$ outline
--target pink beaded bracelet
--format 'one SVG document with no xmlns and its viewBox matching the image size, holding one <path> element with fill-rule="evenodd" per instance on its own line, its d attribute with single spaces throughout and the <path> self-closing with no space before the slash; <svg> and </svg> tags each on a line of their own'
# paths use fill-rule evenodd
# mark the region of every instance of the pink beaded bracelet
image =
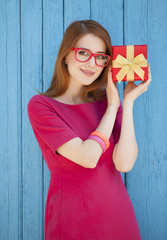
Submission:
<svg viewBox="0 0 167 240">
<path fill-rule="evenodd" d="M 103 154 L 106 150 L 106 145 L 104 141 L 99 137 L 95 135 L 90 135 L 88 138 L 88 139 L 92 139 L 99 143 L 102 148 L 103 152 Z"/>
</svg>

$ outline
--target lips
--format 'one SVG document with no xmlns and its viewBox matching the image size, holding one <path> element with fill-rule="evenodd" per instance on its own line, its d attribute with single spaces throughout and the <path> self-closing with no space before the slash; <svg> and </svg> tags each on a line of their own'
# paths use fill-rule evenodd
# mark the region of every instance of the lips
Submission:
<svg viewBox="0 0 167 240">
<path fill-rule="evenodd" d="M 80 69 L 84 74 L 88 76 L 91 76 L 95 73 L 89 70 Z"/>
</svg>

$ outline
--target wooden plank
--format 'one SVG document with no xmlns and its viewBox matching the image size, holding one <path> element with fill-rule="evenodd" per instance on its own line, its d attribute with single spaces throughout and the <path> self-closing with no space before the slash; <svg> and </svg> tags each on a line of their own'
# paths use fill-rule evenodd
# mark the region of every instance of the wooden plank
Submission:
<svg viewBox="0 0 167 240">
<path fill-rule="evenodd" d="M 44 1 L 43 10 L 43 92 L 47 90 L 49 87 L 51 83 L 52 78 L 55 65 L 58 52 L 63 36 L 63 2 L 62 0 L 58 0 L 56 1 Z M 44 194 L 43 199 L 44 197 L 44 203 L 43 208 L 45 214 L 46 201 L 48 192 L 50 177 L 50 173 L 48 168 L 45 162 L 44 163 Z M 44 231 L 44 223 L 43 225 L 43 233 Z"/>
<path fill-rule="evenodd" d="M 22 63 L 22 132 L 22 150 L 23 172 L 23 240 L 35 240 L 43 238 L 43 219 L 42 221 L 43 213 L 42 209 L 43 197 L 43 165 L 41 152 L 38 145 L 36 140 L 28 118 L 27 105 L 30 99 L 33 95 L 37 94 L 36 89 L 41 90 L 42 86 L 42 8 L 41 1 L 21 1 L 21 41 Z"/>
<path fill-rule="evenodd" d="M 135 132 L 139 150 L 138 157 L 134 166 L 133 170 L 127 174 L 127 188 L 133 204 L 138 222 L 142 238 L 148 239 L 148 214 L 147 210 L 148 206 L 147 197 L 148 188 L 147 179 L 148 169 L 149 169 L 147 160 L 148 156 L 148 147 L 147 130 L 148 126 L 147 121 L 147 116 L 145 113 L 146 109 L 148 109 L 148 93 L 144 93 L 146 94 L 140 96 L 134 103 L 134 111 L 133 109 Z M 124 15 L 124 30 L 125 28 L 124 36 L 125 44 L 129 45 L 132 44 L 147 44 L 147 27 L 145 23 L 147 16 L 147 2 L 145 1 L 142 2 L 132 1 L 127 2 L 129 3 L 125 2 Z M 132 22 L 135 23 L 132 28 Z M 134 83 L 139 84 L 139 81 Z"/>
<path fill-rule="evenodd" d="M 110 1 L 106 0 L 102 1 L 98 1 L 98 5 L 96 0 L 91 0 L 91 19 L 96 21 L 103 25 L 106 28 L 110 35 L 111 39 L 112 45 L 122 45 L 123 43 L 123 0 L 114 0 Z"/>
<path fill-rule="evenodd" d="M 0 74 L 1 78 L 0 82 L 1 86 L 0 103 L 1 114 L 0 121 L 0 174 L 1 178 L 0 191 L 0 239 L 11 240 L 18 239 L 21 228 L 21 218 L 20 220 L 21 212 L 19 206 L 21 198 L 20 185 L 20 179 L 21 147 L 21 130 L 20 126 L 21 122 L 21 112 L 20 89 L 19 82 L 20 84 L 20 50 L 19 27 L 19 0 L 15 0 L 13 1 L 0 1 L 0 41 Z"/>
<path fill-rule="evenodd" d="M 90 0 L 81 0 L 83 1 L 77 0 L 64 0 L 64 31 L 68 26 L 68 25 L 72 23 L 74 21 L 79 20 L 90 19 Z"/>
<path fill-rule="evenodd" d="M 100 23 L 103 27 L 104 26 L 109 33 L 111 40 L 111 44 L 114 45 L 123 45 L 123 0 L 115 0 L 111 2 L 111 1 L 104 0 L 106 1 L 99 1 L 97 6 L 97 2 L 96 0 L 92 0 L 91 3 L 91 19 L 96 21 Z M 119 82 L 117 85 L 120 96 L 122 103 L 123 97 L 123 95 L 124 83 L 119 84 Z M 124 182 L 125 184 L 125 174 L 121 173 Z"/>
<path fill-rule="evenodd" d="M 145 0 L 141 1 L 133 0 L 125 1 L 125 9 L 124 13 L 125 19 L 125 44 L 148 44 L 148 61 L 151 66 L 152 82 L 147 92 L 143 94 L 135 101 L 134 108 L 135 131 L 139 149 L 138 158 L 132 171 L 127 174 L 127 188 L 133 203 L 139 224 L 140 232 L 141 230 L 142 239 L 152 240 L 161 239 L 167 239 L 166 219 L 167 213 L 166 207 L 167 195 L 166 187 L 167 177 L 166 168 L 167 170 L 167 150 L 166 146 L 167 140 L 166 128 L 167 116 L 165 112 L 167 103 L 166 98 L 167 81 L 166 80 L 166 69 L 165 65 L 167 58 L 164 54 L 167 51 L 166 36 L 167 29 L 166 24 L 167 16 L 166 12 L 167 6 L 167 2 L 163 0 L 159 2 Z M 158 67 L 156 63 L 160 63 Z"/>
</svg>

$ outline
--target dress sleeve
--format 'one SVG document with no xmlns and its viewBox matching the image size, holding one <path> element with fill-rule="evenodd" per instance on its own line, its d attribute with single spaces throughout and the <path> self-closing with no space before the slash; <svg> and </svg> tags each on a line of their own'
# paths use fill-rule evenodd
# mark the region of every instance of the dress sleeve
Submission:
<svg viewBox="0 0 167 240">
<path fill-rule="evenodd" d="M 120 105 L 118 109 L 115 122 L 113 130 L 113 132 L 115 144 L 118 143 L 120 137 L 121 129 L 122 120 L 122 116 L 123 110 L 121 102 Z"/>
<path fill-rule="evenodd" d="M 54 109 L 44 102 L 32 97 L 27 105 L 28 115 L 31 125 L 33 129 L 48 146 L 54 153 L 58 154 L 56 151 L 58 147 L 65 143 L 73 138 L 78 137 L 78 135 L 72 130 L 68 124 L 64 122 L 60 116 L 56 113 Z"/>
</svg>

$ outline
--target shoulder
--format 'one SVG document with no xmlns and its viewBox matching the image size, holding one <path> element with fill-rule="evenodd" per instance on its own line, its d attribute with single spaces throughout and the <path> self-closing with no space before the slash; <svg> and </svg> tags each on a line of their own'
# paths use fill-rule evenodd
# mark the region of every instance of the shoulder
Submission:
<svg viewBox="0 0 167 240">
<path fill-rule="evenodd" d="M 50 102 L 45 96 L 39 95 L 35 95 L 31 97 L 27 105 L 27 109 L 29 117 L 32 116 L 39 115 L 39 116 L 45 112 L 47 113 L 48 111 L 51 112 L 53 111 L 53 108 Z"/>
<path fill-rule="evenodd" d="M 31 97 L 28 103 L 28 105 L 36 102 L 43 102 L 44 100 L 43 96 L 41 95 L 35 95 Z"/>
<path fill-rule="evenodd" d="M 42 100 L 39 95 L 35 95 L 31 97 L 27 105 L 28 114 L 29 112 L 30 114 L 33 110 L 34 108 L 34 111 L 36 107 L 39 106 L 39 102 L 40 104 Z"/>
<path fill-rule="evenodd" d="M 41 107 L 43 106 L 44 108 L 47 104 L 47 106 L 51 105 L 47 98 L 45 96 L 39 95 L 35 95 L 31 97 L 27 105 L 28 109 L 32 107 Z"/>
</svg>

